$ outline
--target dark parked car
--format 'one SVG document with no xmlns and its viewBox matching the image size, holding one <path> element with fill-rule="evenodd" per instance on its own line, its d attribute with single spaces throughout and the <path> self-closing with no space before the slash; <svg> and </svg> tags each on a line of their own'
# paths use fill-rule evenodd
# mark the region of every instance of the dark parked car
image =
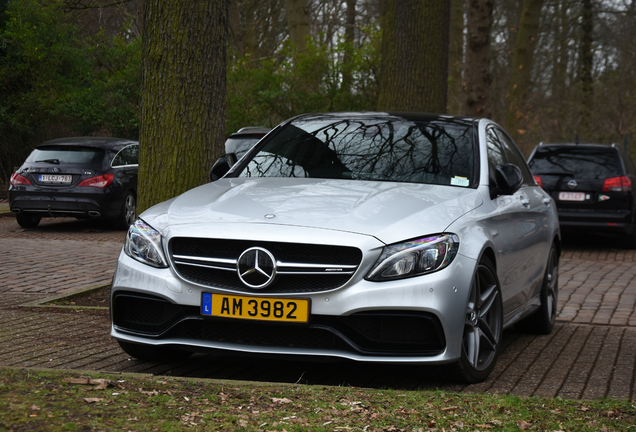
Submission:
<svg viewBox="0 0 636 432">
<path fill-rule="evenodd" d="M 138 170 L 138 142 L 125 139 L 100 137 L 75 137 L 57 139 L 45 142 L 35 148 L 20 168 L 11 176 L 9 191 L 10 210 L 16 214 L 17 222 L 23 227 L 28 228 L 37 227 L 42 217 L 106 218 L 114 220 L 119 227 L 126 228 L 136 219 L 137 174 Z"/>
<path fill-rule="evenodd" d="M 565 229 L 579 229 L 612 232 L 624 237 L 628 247 L 636 248 L 636 204 L 634 199 L 636 184 L 636 170 L 628 154 L 615 145 L 589 144 L 546 144 L 542 143 L 534 149 L 529 159 L 528 164 L 538 184 L 552 196 L 556 203 L 561 227 Z"/>
<path fill-rule="evenodd" d="M 229 136 L 225 143 L 225 153 L 227 154 L 234 153 L 237 157 L 238 160 L 263 137 L 271 130 L 263 127 L 244 127 Z"/>
</svg>

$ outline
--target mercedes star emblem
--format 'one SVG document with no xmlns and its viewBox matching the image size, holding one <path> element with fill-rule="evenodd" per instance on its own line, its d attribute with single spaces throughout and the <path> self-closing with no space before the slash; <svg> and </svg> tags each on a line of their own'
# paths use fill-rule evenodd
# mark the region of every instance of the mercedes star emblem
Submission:
<svg viewBox="0 0 636 432">
<path fill-rule="evenodd" d="M 237 265 L 237 273 L 242 282 L 248 287 L 256 289 L 263 289 L 272 283 L 276 275 L 276 261 L 272 254 L 265 249 L 258 247 L 253 247 L 244 251 L 239 257 Z"/>
</svg>

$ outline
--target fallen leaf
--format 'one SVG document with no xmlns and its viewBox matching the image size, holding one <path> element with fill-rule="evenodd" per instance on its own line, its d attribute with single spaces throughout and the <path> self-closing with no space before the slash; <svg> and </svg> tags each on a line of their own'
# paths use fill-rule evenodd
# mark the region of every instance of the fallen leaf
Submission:
<svg viewBox="0 0 636 432">
<path fill-rule="evenodd" d="M 88 403 L 94 403 L 99 402 L 104 400 L 104 398 L 82 398 Z"/>
<path fill-rule="evenodd" d="M 72 384 L 76 384 L 87 385 L 89 384 L 89 379 L 87 378 L 67 378 L 62 381 Z"/>
<path fill-rule="evenodd" d="M 273 403 L 278 403 L 285 404 L 292 403 L 292 401 L 290 399 L 286 398 L 273 398 L 271 399 Z"/>
<path fill-rule="evenodd" d="M 95 389 L 99 390 L 104 389 L 115 386 L 114 382 L 110 380 L 104 379 L 77 378 L 67 378 L 62 381 L 70 384 L 83 385 L 96 385 Z"/>
<path fill-rule="evenodd" d="M 526 430 L 532 427 L 532 424 L 523 420 L 519 420 L 517 423 L 518 427 L 523 430 Z"/>
<path fill-rule="evenodd" d="M 441 411 L 453 411 L 458 409 L 460 407 L 456 406 L 449 406 L 451 407 L 446 407 L 441 409 Z"/>
</svg>

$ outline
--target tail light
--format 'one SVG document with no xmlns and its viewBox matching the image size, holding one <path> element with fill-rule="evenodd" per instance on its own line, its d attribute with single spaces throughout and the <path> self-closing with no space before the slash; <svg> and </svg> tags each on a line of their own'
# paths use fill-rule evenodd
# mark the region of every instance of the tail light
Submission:
<svg viewBox="0 0 636 432">
<path fill-rule="evenodd" d="M 603 192 L 627 192 L 631 190 L 631 180 L 626 176 L 617 177 L 611 178 L 606 179 L 603 186 Z"/>
<path fill-rule="evenodd" d="M 540 176 L 535 176 L 537 175 L 533 176 L 535 181 L 538 185 L 539 186 L 542 188 L 543 188 L 542 179 Z"/>
<path fill-rule="evenodd" d="M 11 175 L 10 180 L 10 184 L 15 186 L 18 185 L 31 185 L 31 183 L 28 179 L 21 175 L 16 172 L 15 172 Z"/>
<path fill-rule="evenodd" d="M 88 186 L 92 187 L 103 188 L 111 184 L 114 178 L 114 174 L 111 173 L 87 179 L 81 182 L 78 186 Z"/>
</svg>

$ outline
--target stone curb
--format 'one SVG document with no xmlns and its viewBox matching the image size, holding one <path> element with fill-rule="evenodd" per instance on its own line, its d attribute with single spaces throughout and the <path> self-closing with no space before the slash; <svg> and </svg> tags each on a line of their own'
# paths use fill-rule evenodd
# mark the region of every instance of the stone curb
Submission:
<svg viewBox="0 0 636 432">
<path fill-rule="evenodd" d="M 76 296 L 79 294 L 86 294 L 97 291 L 109 286 L 110 284 L 99 285 L 80 289 L 70 292 L 64 293 L 18 305 L 21 308 L 57 308 L 64 309 L 87 310 L 108 310 L 108 307 L 80 306 L 68 306 L 49 304 L 50 303 L 63 299 Z"/>
<path fill-rule="evenodd" d="M 91 375 L 108 376 L 121 378 L 129 377 L 144 380 L 151 380 L 160 379 L 163 381 L 182 381 L 198 383 L 206 383 L 226 386 L 231 385 L 247 387 L 247 386 L 260 387 L 280 387 L 288 388 L 295 384 L 287 383 L 267 382 L 209 378 L 180 376 L 159 375 L 155 375 L 147 373 L 125 372 L 100 371 L 85 369 L 62 369 L 50 368 L 28 367 L 29 371 L 37 373 L 67 374 L 76 375 Z M 25 367 L 0 366 L 0 369 L 20 371 Z"/>
</svg>

